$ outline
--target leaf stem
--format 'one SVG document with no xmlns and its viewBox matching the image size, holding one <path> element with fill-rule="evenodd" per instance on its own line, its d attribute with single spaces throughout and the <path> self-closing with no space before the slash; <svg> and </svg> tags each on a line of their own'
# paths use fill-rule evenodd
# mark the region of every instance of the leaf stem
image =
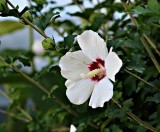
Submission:
<svg viewBox="0 0 160 132">
<path fill-rule="evenodd" d="M 103 132 L 103 130 L 113 119 L 114 118 L 109 118 L 105 121 L 104 122 L 101 126 L 101 132 Z"/>
<path fill-rule="evenodd" d="M 156 128 L 153 127 L 147 123 L 143 121 L 137 116 L 135 115 L 131 112 L 127 112 L 127 115 L 130 117 L 139 124 L 145 128 L 153 132 L 157 132 Z M 116 105 L 120 108 L 122 108 L 122 107 L 118 101 L 116 101 L 113 97 L 112 100 L 115 104 L 118 104 Z"/>
<path fill-rule="evenodd" d="M 37 27 L 37 26 L 32 23 L 27 19 L 23 16 L 21 16 L 21 20 L 22 19 L 29 25 L 42 35 L 44 38 L 48 38 L 48 36 L 46 36 L 44 32 Z M 14 9 L 16 9 L 16 7 L 8 0 L 5 1 Z"/>
<path fill-rule="evenodd" d="M 129 74 L 143 82 L 148 85 L 156 89 L 156 90 L 160 90 L 159 89 L 150 83 L 149 83 L 143 79 L 129 71 L 130 70 L 124 69 L 125 72 Z"/>
<path fill-rule="evenodd" d="M 141 40 L 148 53 L 150 57 L 157 69 L 160 74 L 160 66 L 153 54 L 151 50 L 147 44 L 147 43 L 144 38 L 142 35 Z"/>
<path fill-rule="evenodd" d="M 33 120 L 31 116 L 23 109 L 18 106 L 17 109 L 26 116 L 29 120 L 30 121 L 32 121 Z"/>
<path fill-rule="evenodd" d="M 153 23 L 150 24 L 155 27 L 160 28 L 160 25 Z"/>
<path fill-rule="evenodd" d="M 0 94 L 11 102 L 12 102 L 12 98 L 11 100 L 10 97 L 4 92 L 0 89 Z"/>
<path fill-rule="evenodd" d="M 2 109 L 0 109 L 0 113 L 10 116 L 14 118 L 28 123 L 29 122 L 31 121 L 27 119 L 22 117 L 16 117 L 18 116 L 10 112 L 8 112 Z"/>
<path fill-rule="evenodd" d="M 157 47 L 149 37 L 145 34 L 142 35 L 145 37 L 145 38 L 154 49 L 159 56 L 160 56 L 160 52 L 157 48 Z"/>
</svg>

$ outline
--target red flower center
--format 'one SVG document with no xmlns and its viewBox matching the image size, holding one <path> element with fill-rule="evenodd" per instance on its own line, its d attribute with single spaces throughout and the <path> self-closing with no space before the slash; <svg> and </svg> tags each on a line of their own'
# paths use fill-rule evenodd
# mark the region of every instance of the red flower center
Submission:
<svg viewBox="0 0 160 132">
<path fill-rule="evenodd" d="M 96 69 L 102 69 L 101 72 L 100 72 L 90 79 L 93 81 L 96 81 L 97 82 L 104 78 L 106 75 L 106 71 L 103 69 L 101 68 L 105 66 L 105 64 L 104 60 L 100 59 L 101 58 L 96 58 L 96 61 L 94 61 L 88 65 L 89 70 L 92 71 Z"/>
</svg>

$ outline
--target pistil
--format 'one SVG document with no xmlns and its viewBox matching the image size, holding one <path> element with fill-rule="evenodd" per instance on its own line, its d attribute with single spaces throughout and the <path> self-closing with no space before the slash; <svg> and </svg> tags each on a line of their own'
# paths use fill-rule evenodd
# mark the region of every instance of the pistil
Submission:
<svg viewBox="0 0 160 132">
<path fill-rule="evenodd" d="M 100 79 L 107 74 L 106 73 L 106 72 L 104 68 L 99 68 L 101 69 L 96 69 L 91 71 L 85 75 L 83 72 L 80 76 L 83 78 L 88 78 L 92 79 L 93 77 L 98 76 L 99 80 Z"/>
</svg>

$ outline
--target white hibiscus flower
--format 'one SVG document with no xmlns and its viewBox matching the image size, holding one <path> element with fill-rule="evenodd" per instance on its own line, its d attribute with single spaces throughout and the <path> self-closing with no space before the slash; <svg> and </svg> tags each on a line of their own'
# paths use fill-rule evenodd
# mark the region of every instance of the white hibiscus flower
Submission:
<svg viewBox="0 0 160 132">
<path fill-rule="evenodd" d="M 77 129 L 76 128 L 74 125 L 71 125 L 70 128 L 70 132 L 76 132 Z"/>
<path fill-rule="evenodd" d="M 122 61 L 117 55 L 115 52 L 112 52 L 112 47 L 109 52 L 103 39 L 97 33 L 90 30 L 86 30 L 82 34 L 77 36 L 77 40 L 81 49 L 83 50 L 81 50 L 73 52 L 69 52 L 64 55 L 61 59 L 59 63 L 60 69 L 61 67 L 61 73 L 63 77 L 67 79 L 67 80 L 65 84 L 67 88 L 66 94 L 68 98 L 73 104 L 77 104 L 78 105 L 83 104 L 90 96 L 89 106 L 93 107 L 91 108 L 103 107 L 105 102 L 110 100 L 112 98 L 113 94 L 113 85 L 111 81 L 109 80 L 115 81 L 115 76 L 116 74 L 120 69 L 122 65 Z"/>
</svg>

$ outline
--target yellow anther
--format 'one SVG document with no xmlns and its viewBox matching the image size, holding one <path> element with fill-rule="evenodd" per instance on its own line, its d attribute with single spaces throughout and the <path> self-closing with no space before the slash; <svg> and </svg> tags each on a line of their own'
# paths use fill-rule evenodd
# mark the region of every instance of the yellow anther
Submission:
<svg viewBox="0 0 160 132">
<path fill-rule="evenodd" d="M 100 71 L 100 69 L 96 69 L 94 70 L 93 70 L 86 74 L 86 75 L 83 73 L 80 74 L 81 78 L 91 78 L 96 76 L 96 73 L 97 75 Z"/>
<path fill-rule="evenodd" d="M 90 78 L 94 77 L 99 73 L 100 69 L 96 69 L 91 71 L 87 74 L 87 77 Z"/>
<path fill-rule="evenodd" d="M 96 69 L 94 70 L 93 70 L 86 74 L 86 75 L 83 73 L 80 74 L 81 78 L 84 78 L 82 79 L 87 78 L 92 78 L 96 76 L 97 74 L 98 78 L 100 78 L 105 75 L 105 69 Z"/>
</svg>

